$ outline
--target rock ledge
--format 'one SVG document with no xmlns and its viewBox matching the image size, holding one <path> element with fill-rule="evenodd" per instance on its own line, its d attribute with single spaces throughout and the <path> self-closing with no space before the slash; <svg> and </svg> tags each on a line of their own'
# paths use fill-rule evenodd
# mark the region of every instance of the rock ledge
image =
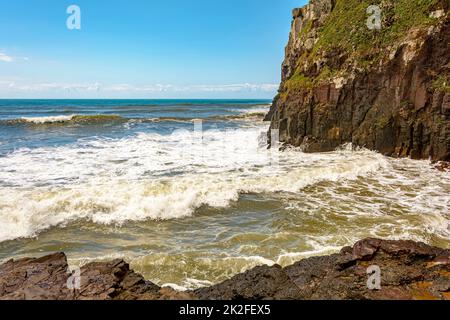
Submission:
<svg viewBox="0 0 450 320">
<path fill-rule="evenodd" d="M 176 300 L 283 299 L 331 299 L 335 300 L 348 299 L 430 300 L 435 299 L 450 300 L 450 250 L 442 249 L 410 241 L 387 241 L 369 238 L 356 243 L 353 247 L 344 247 L 340 253 L 327 256 L 308 258 L 285 268 L 278 266 L 265 266 L 257 267 L 222 283 L 206 288 L 185 292 L 180 292 L 170 288 L 162 288 L 146 280 L 140 275 L 131 270 L 128 264 L 121 260 L 89 263 L 81 268 L 80 278 L 72 277 L 68 272 L 67 258 L 64 253 L 57 253 L 40 258 L 11 260 L 0 266 L 0 300 Z M 378 266 L 381 271 L 381 290 L 368 290 L 367 283 L 369 276 L 366 272 L 370 266 Z M 79 289 L 69 289 L 71 283 L 75 284 L 79 278 Z"/>
</svg>

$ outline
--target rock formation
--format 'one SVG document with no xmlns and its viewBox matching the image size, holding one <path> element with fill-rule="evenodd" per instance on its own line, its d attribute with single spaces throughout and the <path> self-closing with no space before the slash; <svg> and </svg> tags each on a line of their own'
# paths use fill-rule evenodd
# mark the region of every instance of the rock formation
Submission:
<svg viewBox="0 0 450 320">
<path fill-rule="evenodd" d="M 450 299 L 450 251 L 410 241 L 385 241 L 377 239 L 365 239 L 350 247 L 343 248 L 340 253 L 327 256 L 305 259 L 285 268 L 278 266 L 261 266 L 248 271 L 218 285 L 187 292 L 179 292 L 170 288 L 161 288 L 131 270 L 128 264 L 121 260 L 90 263 L 81 268 L 78 286 L 72 289 L 77 280 L 73 281 L 69 272 L 66 257 L 62 252 L 36 259 L 11 260 L 0 266 L 0 299 L 71 300 L 149 300 L 172 299 L 192 300 L 223 299 L 393 299 L 401 300 L 418 299 Z M 377 290 L 369 289 L 367 284 L 369 277 L 367 271 L 370 266 L 377 266 L 380 271 L 381 287 Z"/>
<path fill-rule="evenodd" d="M 282 68 L 282 83 L 266 120 L 271 120 L 271 129 L 280 129 L 280 140 L 287 144 L 302 147 L 305 152 L 331 151 L 342 144 L 351 142 L 356 146 L 362 146 L 390 156 L 409 156 L 416 159 L 450 160 L 450 25 L 449 2 L 445 0 L 312 0 L 304 7 L 293 11 L 292 27 Z M 373 19 L 373 5 L 377 5 L 381 14 L 381 29 L 366 24 Z"/>
</svg>

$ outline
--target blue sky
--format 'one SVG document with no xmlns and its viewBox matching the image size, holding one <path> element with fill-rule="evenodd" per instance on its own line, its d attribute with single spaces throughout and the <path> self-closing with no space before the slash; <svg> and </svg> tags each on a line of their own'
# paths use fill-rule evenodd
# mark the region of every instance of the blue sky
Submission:
<svg viewBox="0 0 450 320">
<path fill-rule="evenodd" d="M 0 98 L 273 98 L 280 80 L 280 70 L 290 27 L 292 8 L 304 5 L 307 0 L 87 0 L 13 0 L 0 0 Z M 70 30 L 66 27 L 67 7 L 74 4 L 81 8 L 81 30 Z"/>
</svg>

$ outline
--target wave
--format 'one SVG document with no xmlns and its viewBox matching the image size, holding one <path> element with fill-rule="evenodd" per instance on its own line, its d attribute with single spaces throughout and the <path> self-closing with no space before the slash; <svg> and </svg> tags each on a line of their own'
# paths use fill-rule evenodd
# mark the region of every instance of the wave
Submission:
<svg viewBox="0 0 450 320">
<path fill-rule="evenodd" d="M 261 121 L 266 115 L 269 109 L 263 108 L 257 108 L 259 109 L 241 110 L 232 110 L 235 114 L 224 115 L 212 116 L 201 119 L 196 118 L 192 117 L 188 118 L 180 117 L 163 117 L 144 119 L 134 119 L 134 121 L 145 122 L 177 122 L 186 123 L 191 122 L 196 120 L 209 121 L 231 121 L 235 120 L 256 121 Z"/>
<path fill-rule="evenodd" d="M 170 122 L 188 123 L 196 120 L 196 118 L 170 117 L 140 118 L 129 118 L 116 115 L 60 115 L 58 116 L 32 117 L 23 117 L 18 119 L 6 120 L 0 120 L 0 124 L 13 125 L 24 125 L 41 126 L 64 125 L 95 125 L 104 124 L 127 123 L 147 123 Z"/>
<path fill-rule="evenodd" d="M 180 275 L 174 279 L 176 283 L 168 283 L 157 281 L 161 286 L 167 286 L 180 289 L 183 291 L 192 290 L 222 282 L 238 274 L 246 271 L 258 266 L 266 265 L 271 266 L 278 264 L 284 267 L 291 265 L 302 258 L 335 253 L 339 251 L 342 247 L 334 246 L 323 246 L 317 249 L 306 252 L 281 253 L 278 257 L 269 258 L 258 255 L 252 255 L 228 254 L 223 252 L 216 254 L 210 252 L 162 253 L 153 253 L 148 255 L 135 257 L 121 257 L 131 262 L 132 267 L 141 273 L 146 274 L 146 277 L 154 280 L 168 277 L 163 274 L 163 270 L 173 270 L 171 276 Z M 186 277 L 186 267 L 179 261 L 184 261 L 188 262 L 189 274 L 190 277 Z M 205 270 L 220 270 L 220 272 L 212 272 L 205 277 Z M 199 280 L 206 278 L 210 280 Z M 151 272 L 147 274 L 150 268 Z"/>
<path fill-rule="evenodd" d="M 266 116 L 269 111 L 269 110 L 268 106 L 262 106 L 258 108 L 254 108 L 246 110 L 234 110 L 234 111 L 241 112 L 237 115 L 231 116 L 228 118 L 234 119 L 238 119 L 257 120 L 261 120 Z"/>
<path fill-rule="evenodd" d="M 115 122 L 125 122 L 129 120 L 125 118 L 117 115 L 78 115 L 75 114 L 71 115 L 46 116 L 42 117 L 23 117 L 18 119 L 6 120 L 0 121 L 8 125 L 24 124 L 37 125 L 50 125 L 73 124 L 101 124 Z"/>
<path fill-rule="evenodd" d="M 166 122 L 189 123 L 199 119 L 198 118 L 192 117 L 164 117 L 142 118 L 131 118 L 115 115 L 78 115 L 74 114 L 72 115 L 44 116 L 40 117 L 24 117 L 16 119 L 6 120 L 0 120 L 0 124 L 12 126 L 17 125 L 44 126 L 82 125 L 120 124 L 121 123 L 155 123 Z M 201 119 L 203 121 L 229 121 L 238 120 L 257 121 L 263 119 L 268 110 L 260 108 L 262 109 L 246 110 L 234 110 L 237 114 L 214 116 L 212 116 Z"/>
<path fill-rule="evenodd" d="M 227 115 L 213 116 L 208 119 L 214 120 L 231 121 L 235 120 L 240 121 L 261 121 L 268 114 L 269 110 L 268 106 L 264 105 L 264 106 L 260 105 L 256 108 L 246 109 L 234 109 L 230 111 L 235 113 L 233 114 Z"/>
<path fill-rule="evenodd" d="M 152 123 L 169 122 L 186 123 L 190 123 L 194 121 L 195 120 L 199 120 L 197 119 L 192 117 L 190 118 L 186 118 L 178 117 L 180 118 L 174 117 L 158 117 L 156 118 L 136 119 L 131 120 L 131 122 L 138 122 L 145 123 L 149 122 Z M 207 119 L 202 119 L 203 121 Z"/>
<path fill-rule="evenodd" d="M 167 136 L 152 134 L 140 134 L 134 137 L 116 140 L 108 139 L 81 141 L 76 146 L 54 147 L 19 150 L 0 159 L 0 180 L 2 184 L 0 196 L 0 241 L 34 236 L 51 227 L 66 224 L 80 219 L 102 224 L 115 224 L 120 225 L 129 221 L 162 220 L 191 216 L 201 207 L 225 208 L 239 199 L 240 195 L 250 193 L 296 192 L 310 185 L 324 181 L 339 181 L 343 179 L 355 179 L 359 176 L 374 172 L 387 165 L 386 159 L 381 155 L 363 150 L 357 152 L 345 151 L 319 155 L 307 155 L 295 150 L 280 152 L 258 147 L 258 140 L 266 127 L 241 129 L 227 133 L 216 131 L 206 132 L 203 138 L 204 145 L 196 145 L 195 136 L 183 131 Z"/>
<path fill-rule="evenodd" d="M 135 104 L 123 105 L 117 106 L 118 109 L 137 108 L 145 107 L 143 108 L 152 107 L 194 107 L 233 107 L 242 106 L 242 108 L 248 108 L 266 106 L 264 107 L 269 107 L 272 103 L 247 103 L 238 101 L 236 102 L 227 102 L 222 103 L 216 102 L 210 101 L 212 102 L 205 102 L 200 101 L 196 102 L 188 102 L 170 103 L 148 104 Z"/>
<path fill-rule="evenodd" d="M 154 133 L 142 133 L 122 139 L 93 138 L 80 140 L 75 144 L 67 146 L 20 149 L 0 159 L 0 242 L 20 238 L 33 237 L 52 227 L 65 225 L 79 220 L 108 225 L 120 225 L 133 221 L 179 219 L 193 215 L 202 207 L 227 208 L 245 194 L 296 194 L 306 188 L 324 183 L 341 186 L 344 181 L 358 181 L 358 185 L 370 182 L 375 185 L 386 185 L 386 197 L 390 197 L 396 189 L 390 186 L 408 184 L 408 189 L 418 186 L 414 193 L 418 195 L 413 199 L 405 193 L 395 193 L 395 199 L 406 199 L 403 204 L 412 211 L 417 210 L 428 213 L 422 219 L 429 227 L 436 223 L 441 230 L 448 228 L 448 217 L 436 217 L 441 212 L 449 211 L 441 204 L 450 202 L 449 193 L 438 189 L 428 190 L 419 181 L 425 181 L 434 186 L 445 185 L 449 179 L 448 173 L 439 173 L 426 169 L 429 163 L 403 161 L 400 166 L 407 171 L 393 169 L 391 160 L 379 154 L 363 149 L 354 150 L 349 146 L 330 153 L 306 154 L 296 149 L 288 149 L 282 152 L 259 146 L 259 139 L 268 131 L 266 124 L 255 127 L 223 131 L 216 130 L 206 131 L 200 140 L 193 132 L 181 130 L 169 135 L 161 135 Z M 372 209 L 369 202 L 364 210 Z"/>
</svg>

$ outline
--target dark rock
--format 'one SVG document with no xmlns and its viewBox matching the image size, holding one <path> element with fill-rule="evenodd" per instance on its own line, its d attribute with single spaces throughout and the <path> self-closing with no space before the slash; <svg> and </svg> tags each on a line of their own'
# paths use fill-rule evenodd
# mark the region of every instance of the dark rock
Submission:
<svg viewBox="0 0 450 320">
<path fill-rule="evenodd" d="M 245 273 L 238 275 L 227 281 L 218 285 L 207 288 L 201 288 L 194 293 L 201 299 L 226 300 L 246 299 L 247 300 L 278 299 L 297 299 L 300 295 L 299 289 L 291 280 L 284 270 L 279 266 L 267 267 L 269 266 L 262 266 L 251 270 Z"/>
<path fill-rule="evenodd" d="M 68 276 L 67 272 L 68 268 L 66 257 L 62 252 L 37 259 L 24 259 L 16 261 L 11 260 L 0 266 L 0 299 L 30 300 L 35 299 L 43 300 L 48 299 L 70 299 L 72 296 L 70 290 L 68 290 L 66 284 Z"/>
<path fill-rule="evenodd" d="M 70 275 L 65 254 L 59 253 L 36 259 L 11 260 L 0 266 L 0 299 L 7 300 L 112 300 L 183 300 L 210 299 L 227 300 L 246 299 L 251 300 L 274 299 L 397 299 L 450 299 L 450 251 L 411 241 L 385 241 L 377 239 L 365 239 L 350 247 L 343 248 L 340 253 L 327 256 L 304 259 L 286 268 L 277 265 L 257 267 L 222 283 L 206 288 L 181 293 L 171 288 L 161 288 L 131 270 L 126 262 L 119 260 L 91 263 L 81 267 L 80 288 L 71 290 L 67 285 Z M 381 290 L 370 290 L 367 285 L 368 277 L 367 271 L 370 266 L 378 266 L 381 271 Z"/>
<path fill-rule="evenodd" d="M 450 171 L 450 162 L 446 161 L 439 161 L 435 163 L 434 164 L 434 168 L 438 170 L 443 172 Z"/>
<path fill-rule="evenodd" d="M 377 239 L 366 239 L 359 242 L 352 248 L 346 247 L 338 254 L 321 257 L 315 257 L 303 260 L 283 269 L 278 266 L 257 268 L 235 277 L 223 283 L 209 288 L 200 289 L 195 292 L 201 299 L 324 299 L 449 299 L 448 288 L 450 284 L 450 266 L 449 262 L 450 250 L 444 250 L 423 244 L 410 241 L 384 241 Z M 373 265 L 380 266 L 382 286 L 380 290 L 370 290 L 367 286 L 368 275 L 366 270 Z"/>
<path fill-rule="evenodd" d="M 7 300 L 103 300 L 119 299 L 124 300 L 149 299 L 153 300 L 160 299 L 169 299 L 180 298 L 184 299 L 193 298 L 185 293 L 175 292 L 170 292 L 166 289 L 162 289 L 150 282 L 144 280 L 142 276 L 133 272 L 127 263 L 121 260 L 116 260 L 109 262 L 98 262 L 87 264 L 81 268 L 80 277 L 80 287 L 76 289 L 69 289 L 68 282 L 72 274 L 69 270 L 66 257 L 62 252 L 37 259 L 31 259 L 11 260 L 0 266 L 0 299 Z"/>
<path fill-rule="evenodd" d="M 416 21 L 411 21 L 411 28 L 397 35 L 385 20 L 382 33 L 357 26 L 365 26 L 365 21 L 346 19 L 343 15 L 352 8 L 352 0 L 335 1 L 331 0 L 312 0 L 305 7 L 295 10 L 292 28 L 282 68 L 282 83 L 266 120 L 271 122 L 271 129 L 279 129 L 282 143 L 301 147 L 306 152 L 331 152 L 344 143 L 352 143 L 390 156 L 420 159 L 446 160 L 450 151 L 450 64 L 448 58 L 450 54 L 450 15 L 446 1 L 429 8 L 430 12 L 425 12 L 425 17 L 440 9 L 444 13 L 434 20 L 434 25 L 415 25 Z M 338 42 L 327 47 L 327 42 L 333 41 L 328 31 L 355 26 L 342 42 L 351 41 L 352 33 L 361 33 L 351 48 Z M 384 11 L 386 15 L 398 5 L 400 1 L 386 0 Z M 369 49 L 365 47 L 357 48 L 362 39 L 370 39 L 375 44 Z M 383 41 L 380 35 L 390 33 L 395 40 L 391 42 Z M 355 13 L 363 20 L 368 17 Z M 411 0 L 411 6 L 415 7 L 415 0 Z M 335 27 L 336 21 L 342 24 Z M 402 19 L 396 15 L 393 19 Z"/>
</svg>

